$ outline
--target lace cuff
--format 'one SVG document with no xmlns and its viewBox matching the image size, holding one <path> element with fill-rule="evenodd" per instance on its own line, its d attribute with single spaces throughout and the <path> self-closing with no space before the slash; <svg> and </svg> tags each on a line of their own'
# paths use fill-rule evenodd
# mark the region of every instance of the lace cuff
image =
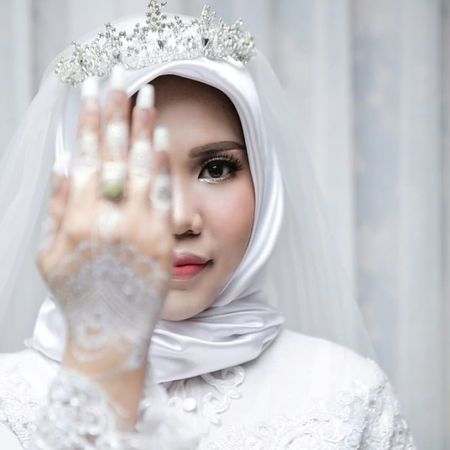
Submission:
<svg viewBox="0 0 450 450">
<path fill-rule="evenodd" d="M 149 386 L 140 406 L 140 418 L 133 432 L 123 432 L 118 430 L 117 425 L 120 412 L 112 408 L 101 388 L 89 379 L 74 372 L 62 371 L 50 388 L 47 402 L 38 417 L 35 434 L 32 439 L 31 450 L 111 450 L 115 449 L 126 450 L 147 450 L 152 448 L 193 449 L 198 447 L 202 432 L 200 427 L 193 418 L 182 416 L 175 409 L 168 406 L 167 397 L 162 388 L 156 385 Z"/>
<path fill-rule="evenodd" d="M 17 438 L 22 445 L 26 446 L 34 429 L 34 419 L 36 412 L 39 408 L 38 403 L 28 383 L 21 378 L 16 376 L 13 372 L 9 373 L 0 373 L 0 423 L 5 424 Z"/>
</svg>

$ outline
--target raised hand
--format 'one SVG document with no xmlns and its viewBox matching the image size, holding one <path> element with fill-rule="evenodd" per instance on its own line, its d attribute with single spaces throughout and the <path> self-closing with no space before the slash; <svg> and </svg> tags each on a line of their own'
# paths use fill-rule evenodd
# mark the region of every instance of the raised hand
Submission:
<svg viewBox="0 0 450 450">
<path fill-rule="evenodd" d="M 55 189 L 49 204 L 49 216 L 46 235 L 37 259 L 39 269 L 50 288 L 66 319 L 68 335 L 65 360 L 67 365 L 99 377 L 109 376 L 119 371 L 145 368 L 150 339 L 168 289 L 172 264 L 173 242 L 170 218 L 170 161 L 166 150 L 168 138 L 164 129 L 153 130 L 155 119 L 152 88 L 149 84 L 141 90 L 131 114 L 131 131 L 129 118 L 130 102 L 122 88 L 123 71 L 118 68 L 113 74 L 105 113 L 101 113 L 95 80 L 87 80 L 82 89 L 82 105 L 76 151 L 71 162 L 70 177 L 55 175 Z"/>
</svg>

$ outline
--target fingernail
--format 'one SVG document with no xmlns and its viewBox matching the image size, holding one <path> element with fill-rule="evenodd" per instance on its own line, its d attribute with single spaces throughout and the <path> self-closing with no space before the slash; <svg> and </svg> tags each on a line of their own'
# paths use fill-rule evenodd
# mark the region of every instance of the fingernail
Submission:
<svg viewBox="0 0 450 450">
<path fill-rule="evenodd" d="M 99 86 L 98 79 L 94 77 L 88 77 L 82 84 L 81 91 L 81 95 L 82 99 L 86 100 L 87 99 L 97 99 L 99 95 Z"/>
<path fill-rule="evenodd" d="M 125 90 L 125 70 L 123 66 L 121 65 L 116 65 L 113 69 L 111 74 L 110 83 L 110 89 L 113 90 L 117 90 L 121 91 Z"/>
<path fill-rule="evenodd" d="M 154 105 L 154 89 L 153 85 L 149 84 L 148 84 L 141 88 L 140 90 L 137 97 L 137 101 L 136 103 L 139 108 L 144 109 L 149 109 L 153 107 Z"/>
<path fill-rule="evenodd" d="M 155 128 L 154 133 L 153 140 L 153 144 L 155 151 L 160 151 L 167 150 L 169 147 L 169 133 L 167 128 L 159 126 Z"/>
</svg>

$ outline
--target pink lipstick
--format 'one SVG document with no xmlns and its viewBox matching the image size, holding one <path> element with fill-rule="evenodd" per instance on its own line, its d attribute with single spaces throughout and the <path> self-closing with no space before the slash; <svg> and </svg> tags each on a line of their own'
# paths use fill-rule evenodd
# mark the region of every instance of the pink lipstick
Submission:
<svg viewBox="0 0 450 450">
<path fill-rule="evenodd" d="M 172 277 L 175 278 L 187 279 L 193 277 L 199 273 L 208 265 L 209 261 L 206 259 L 196 255 L 190 254 L 182 254 L 175 257 L 173 264 L 172 271 Z"/>
</svg>

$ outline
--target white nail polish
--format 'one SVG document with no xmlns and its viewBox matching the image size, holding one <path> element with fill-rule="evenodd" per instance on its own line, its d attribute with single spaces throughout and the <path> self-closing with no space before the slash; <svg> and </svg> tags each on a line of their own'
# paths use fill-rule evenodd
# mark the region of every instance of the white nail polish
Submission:
<svg viewBox="0 0 450 450">
<path fill-rule="evenodd" d="M 113 69 L 111 74 L 110 81 L 110 89 L 113 90 L 118 90 L 123 91 L 125 88 L 125 70 L 123 66 L 121 65 L 116 65 Z"/>
<path fill-rule="evenodd" d="M 149 84 L 148 84 L 141 88 L 138 94 L 137 99 L 136 105 L 140 108 L 143 109 L 149 109 L 153 107 L 154 105 L 154 89 L 153 85 Z"/>
<path fill-rule="evenodd" d="M 165 127 L 160 126 L 155 128 L 154 133 L 153 146 L 155 151 L 160 151 L 167 150 L 169 147 L 169 136 L 168 129 Z"/>
<path fill-rule="evenodd" d="M 81 98 L 86 100 L 87 99 L 97 99 L 99 95 L 99 83 L 97 78 L 95 77 L 89 77 L 82 83 L 81 92 Z"/>
</svg>

